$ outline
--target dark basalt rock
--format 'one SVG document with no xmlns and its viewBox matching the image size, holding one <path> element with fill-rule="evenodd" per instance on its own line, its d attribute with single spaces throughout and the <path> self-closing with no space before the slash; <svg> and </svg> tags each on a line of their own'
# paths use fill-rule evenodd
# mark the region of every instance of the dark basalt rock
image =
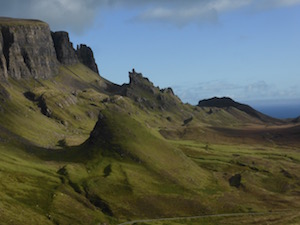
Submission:
<svg viewBox="0 0 300 225">
<path fill-rule="evenodd" d="M 75 50 L 74 50 L 72 42 L 70 42 L 68 33 L 63 31 L 59 31 L 57 32 L 53 32 L 51 33 L 53 40 L 56 53 L 58 61 L 63 64 L 66 65 L 72 65 L 78 63 L 79 61 Z"/>
<path fill-rule="evenodd" d="M 154 87 L 153 83 L 147 79 L 149 78 L 143 77 L 142 73 L 138 73 L 134 70 L 136 69 L 132 69 L 132 72 L 129 72 L 129 77 L 130 81 L 129 83 L 129 87 L 135 89 L 133 88 L 137 88 L 137 87 L 152 94 L 156 94 L 160 92 L 159 88 L 155 87 Z"/>
<path fill-rule="evenodd" d="M 38 106 L 41 110 L 41 113 L 46 116 L 49 117 L 51 117 L 52 113 L 52 112 L 48 107 L 46 101 L 46 100 L 42 94 L 37 100 L 38 102 Z"/>
<path fill-rule="evenodd" d="M 230 186 L 232 186 L 238 188 L 241 186 L 241 174 L 236 174 L 230 178 L 229 181 Z"/>
<path fill-rule="evenodd" d="M 151 81 L 150 82 L 148 78 L 144 77 L 142 73 L 137 73 L 134 68 L 129 74 L 129 84 L 123 84 L 120 88 L 120 92 L 117 94 L 128 97 L 137 102 L 140 108 L 157 109 L 163 111 L 167 109 L 173 108 L 174 110 L 178 109 L 178 106 L 182 101 L 176 96 L 171 88 L 159 89 L 159 87 L 155 87 Z"/>
<path fill-rule="evenodd" d="M 98 67 L 95 61 L 92 49 L 86 45 L 82 44 L 79 46 L 77 46 L 77 51 L 76 49 L 77 56 L 80 62 L 95 72 L 99 74 Z"/>
<path fill-rule="evenodd" d="M 49 27 L 47 24 L 40 21 L 31 21 L 30 23 L 25 20 L 18 20 L 14 19 L 0 18 L 0 81 L 10 77 L 18 79 L 23 78 L 41 78 L 43 79 L 51 77 L 58 73 L 58 68 L 59 64 L 56 58 L 56 54 L 54 49 Z"/>
</svg>

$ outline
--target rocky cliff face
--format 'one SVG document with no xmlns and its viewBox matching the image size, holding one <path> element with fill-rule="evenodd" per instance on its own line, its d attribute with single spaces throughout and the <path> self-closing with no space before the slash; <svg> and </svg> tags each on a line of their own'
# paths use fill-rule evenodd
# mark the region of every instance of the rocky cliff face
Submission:
<svg viewBox="0 0 300 225">
<path fill-rule="evenodd" d="M 129 76 L 130 82 L 127 84 L 122 85 L 120 94 L 124 96 L 128 97 L 134 100 L 141 108 L 145 107 L 147 108 L 163 110 L 170 109 L 176 109 L 181 104 L 181 100 L 176 96 L 174 94 L 172 89 L 170 88 L 163 89 L 159 89 L 159 87 L 155 87 L 151 81 L 147 77 L 143 77 L 142 73 L 137 73 L 133 68 L 132 72 L 129 72 Z"/>
<path fill-rule="evenodd" d="M 40 21 L 25 20 L 21 20 L 6 18 L 0 18 L 0 79 L 5 79 L 9 77 L 18 79 L 23 78 L 40 78 L 45 79 L 57 74 L 59 64 L 57 60 L 52 39 L 50 33 L 49 25 Z"/>
<path fill-rule="evenodd" d="M 26 78 L 47 79 L 57 74 L 60 63 L 64 65 L 72 65 L 80 62 L 82 63 L 97 73 L 98 73 L 98 68 L 94 58 L 92 50 L 87 46 L 82 44 L 75 50 L 72 43 L 70 42 L 68 33 L 63 31 L 51 33 L 48 24 L 35 20 L 29 20 L 6 18 L 0 18 L 0 80 L 5 80 L 9 77 L 17 79 Z"/>
<path fill-rule="evenodd" d="M 75 64 L 80 62 L 79 61 L 76 54 L 76 51 L 74 50 L 72 42 L 70 42 L 68 33 L 63 31 L 58 31 L 60 32 L 51 32 L 52 36 L 56 53 L 58 61 L 61 63 L 65 65 L 71 65 Z"/>
<path fill-rule="evenodd" d="M 77 56 L 78 58 L 81 63 L 88 67 L 95 72 L 99 74 L 98 68 L 94 58 L 93 52 L 90 47 L 86 46 L 88 45 L 81 44 L 80 46 L 77 46 L 77 52 L 76 50 Z"/>
</svg>

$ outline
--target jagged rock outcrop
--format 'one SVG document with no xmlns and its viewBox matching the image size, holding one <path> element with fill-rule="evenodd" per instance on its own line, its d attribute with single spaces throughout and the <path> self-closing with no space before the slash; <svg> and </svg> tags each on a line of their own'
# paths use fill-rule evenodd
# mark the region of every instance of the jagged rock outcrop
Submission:
<svg viewBox="0 0 300 225">
<path fill-rule="evenodd" d="M 120 94 L 124 96 L 128 97 L 134 100 L 141 108 L 146 107 L 146 108 L 164 110 L 176 107 L 181 104 L 181 100 L 174 94 L 172 89 L 170 88 L 163 89 L 159 89 L 159 87 L 155 87 L 151 81 L 147 77 L 143 77 L 142 73 L 137 73 L 133 68 L 132 72 L 129 72 L 129 77 L 130 81 L 129 84 L 123 84 L 121 88 L 122 88 L 122 92 Z"/>
<path fill-rule="evenodd" d="M 149 79 L 145 77 L 143 77 L 142 73 L 138 73 L 134 70 L 136 69 L 132 69 L 132 72 L 129 72 L 129 80 L 130 78 L 129 87 L 131 89 L 135 89 L 139 88 L 149 93 L 153 94 L 157 94 L 160 92 L 159 88 L 155 87 L 151 81 L 149 81 Z"/>
<path fill-rule="evenodd" d="M 77 56 L 80 62 L 95 72 L 99 74 L 98 66 L 97 65 L 95 61 L 92 49 L 86 45 L 82 44 L 79 46 L 77 46 L 77 51 L 76 49 Z"/>
<path fill-rule="evenodd" d="M 60 31 L 56 32 L 51 32 L 52 36 L 56 53 L 58 61 L 63 64 L 66 65 L 72 65 L 78 63 L 79 63 L 79 61 L 75 50 L 73 47 L 73 46 L 72 42 L 70 42 L 68 33 L 63 31 Z"/>
<path fill-rule="evenodd" d="M 23 20 L 7 18 L 0 18 L 0 79 L 6 79 L 10 77 L 18 79 L 23 78 L 41 78 L 43 79 L 51 77 L 57 73 L 59 64 L 56 58 L 56 55 L 48 24 L 40 21 L 32 20 Z"/>
</svg>

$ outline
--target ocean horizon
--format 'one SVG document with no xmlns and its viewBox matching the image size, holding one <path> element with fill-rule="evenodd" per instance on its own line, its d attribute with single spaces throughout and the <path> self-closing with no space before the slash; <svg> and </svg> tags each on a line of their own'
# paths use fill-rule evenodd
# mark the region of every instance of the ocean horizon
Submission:
<svg viewBox="0 0 300 225">
<path fill-rule="evenodd" d="M 300 116 L 300 104 L 293 105 L 287 104 L 280 104 L 276 105 L 261 105 L 253 106 L 256 110 L 269 116 L 280 119 L 285 119 L 296 118 Z"/>
</svg>

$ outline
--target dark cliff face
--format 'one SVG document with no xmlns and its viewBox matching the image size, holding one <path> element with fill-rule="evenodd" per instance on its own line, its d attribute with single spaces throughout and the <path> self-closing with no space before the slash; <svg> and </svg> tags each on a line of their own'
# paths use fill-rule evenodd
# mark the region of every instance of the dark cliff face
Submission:
<svg viewBox="0 0 300 225">
<path fill-rule="evenodd" d="M 93 52 L 91 48 L 86 45 L 82 44 L 79 46 L 77 46 L 77 52 L 76 50 L 77 56 L 78 58 L 81 63 L 88 67 L 95 72 L 99 74 L 98 68 L 94 58 Z"/>
<path fill-rule="evenodd" d="M 147 77 L 143 77 L 142 73 L 137 73 L 133 68 L 132 72 L 129 72 L 129 77 L 130 81 L 129 84 L 122 84 L 121 89 L 120 95 L 128 97 L 135 101 L 141 108 L 146 108 L 164 110 L 179 109 L 180 103 L 181 105 L 181 100 L 174 94 L 172 89 L 170 88 L 163 89 L 159 89 L 159 87 L 155 87 L 151 81 Z"/>
<path fill-rule="evenodd" d="M 72 65 L 78 63 L 79 61 L 77 57 L 76 51 L 74 50 L 73 45 L 70 41 L 69 39 L 69 35 L 68 33 L 63 31 L 58 31 L 60 32 L 51 32 L 52 36 L 56 53 L 58 61 L 63 64 L 66 65 Z"/>
<path fill-rule="evenodd" d="M 54 49 L 49 27 L 47 24 L 39 21 L 19 20 L 14 19 L 0 18 L 0 79 L 6 79 L 10 77 L 18 79 L 23 78 L 40 78 L 45 79 L 57 74 L 58 70 L 59 64 L 56 58 L 56 54 Z"/>
<path fill-rule="evenodd" d="M 85 45 L 81 45 L 75 50 L 72 43 L 70 42 L 68 33 L 63 31 L 55 32 L 51 33 L 48 24 L 37 20 L 30 20 L 7 18 L 0 17 L 0 80 L 5 80 L 9 77 L 16 79 L 26 78 L 45 79 L 52 77 L 58 73 L 58 69 L 61 64 L 66 65 L 72 65 L 80 62 L 95 72 L 99 73 L 91 48 Z"/>
</svg>

